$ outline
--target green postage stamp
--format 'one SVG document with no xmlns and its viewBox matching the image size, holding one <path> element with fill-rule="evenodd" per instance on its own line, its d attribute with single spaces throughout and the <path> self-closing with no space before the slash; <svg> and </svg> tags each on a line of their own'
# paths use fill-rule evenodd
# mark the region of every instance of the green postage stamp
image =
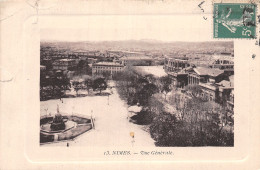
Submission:
<svg viewBox="0 0 260 170">
<path fill-rule="evenodd" d="M 251 4 L 247 3 L 248 4 L 240 3 L 218 3 L 214 4 L 214 38 L 248 38 L 253 39 L 251 38 L 256 38 L 256 10 L 257 6 L 255 4 Z"/>
</svg>

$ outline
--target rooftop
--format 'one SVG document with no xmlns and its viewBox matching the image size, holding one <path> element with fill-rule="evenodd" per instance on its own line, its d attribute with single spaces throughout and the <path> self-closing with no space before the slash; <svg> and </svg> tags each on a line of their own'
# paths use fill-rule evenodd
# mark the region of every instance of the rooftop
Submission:
<svg viewBox="0 0 260 170">
<path fill-rule="evenodd" d="M 229 81 L 225 80 L 221 81 L 222 82 L 216 83 L 216 84 L 225 88 L 234 88 L 234 76 L 233 75 L 229 77 Z"/>
<path fill-rule="evenodd" d="M 174 76 L 174 77 L 182 75 L 187 75 L 189 73 L 179 72 L 168 72 L 168 75 Z"/>
<path fill-rule="evenodd" d="M 219 75 L 224 73 L 224 70 L 217 69 L 213 68 L 201 67 L 196 67 L 198 68 L 194 68 L 194 71 L 199 75 L 207 75 L 215 77 Z"/>
<path fill-rule="evenodd" d="M 218 83 L 216 83 L 216 84 L 225 88 L 234 88 L 234 84 L 232 82 L 225 80 L 222 81 Z"/>
<path fill-rule="evenodd" d="M 75 61 L 75 59 L 59 59 L 61 60 L 57 60 L 60 61 Z"/>
<path fill-rule="evenodd" d="M 226 60 L 233 61 L 234 59 L 235 58 L 230 55 L 213 55 L 212 58 L 216 60 L 219 60 L 217 59 L 222 60 Z"/>
<path fill-rule="evenodd" d="M 214 91 L 217 90 L 217 87 L 214 85 L 210 83 L 199 83 L 200 86 Z"/>
<path fill-rule="evenodd" d="M 121 57 L 120 60 L 152 60 L 152 58 L 145 56 L 133 56 L 129 57 L 123 56 L 125 57 Z"/>
<path fill-rule="evenodd" d="M 168 59 L 175 60 L 183 60 L 187 61 L 189 59 L 186 57 L 171 57 Z"/>
<path fill-rule="evenodd" d="M 186 56 L 188 55 L 173 54 L 168 55 L 170 56 L 166 55 L 165 54 L 166 58 L 173 59 L 186 60 L 190 59 Z"/>
<path fill-rule="evenodd" d="M 124 66 L 122 64 L 114 62 L 99 62 L 92 65 L 94 66 L 98 65 L 96 66 L 100 65 L 111 66 Z"/>
</svg>

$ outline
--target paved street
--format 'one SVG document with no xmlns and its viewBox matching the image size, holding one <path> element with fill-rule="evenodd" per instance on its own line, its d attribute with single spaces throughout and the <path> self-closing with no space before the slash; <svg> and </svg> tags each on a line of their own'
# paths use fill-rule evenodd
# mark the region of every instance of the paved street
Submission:
<svg viewBox="0 0 260 170">
<path fill-rule="evenodd" d="M 59 100 L 50 100 L 41 102 L 41 115 L 45 115 L 47 109 L 47 113 L 56 114 L 57 104 L 59 104 L 59 109 L 61 113 L 66 113 L 70 114 L 75 113 L 79 113 L 85 115 L 91 115 L 92 110 L 92 115 L 95 119 L 95 129 L 85 133 L 74 140 L 69 142 L 71 146 L 79 146 L 110 147 L 116 146 L 117 147 L 126 147 L 134 145 L 136 147 L 142 146 L 145 147 L 150 147 L 155 146 L 154 142 L 149 133 L 142 130 L 142 126 L 134 124 L 128 121 L 127 116 L 128 112 L 127 109 L 127 105 L 120 99 L 116 89 L 112 89 L 113 94 L 109 96 L 109 101 L 107 96 L 94 96 L 74 98 L 67 98 L 63 99 L 63 103 Z M 66 146 L 67 142 L 59 142 L 61 143 L 48 144 L 42 146 L 55 145 Z M 130 131 L 135 133 L 134 144 L 130 135 Z"/>
</svg>

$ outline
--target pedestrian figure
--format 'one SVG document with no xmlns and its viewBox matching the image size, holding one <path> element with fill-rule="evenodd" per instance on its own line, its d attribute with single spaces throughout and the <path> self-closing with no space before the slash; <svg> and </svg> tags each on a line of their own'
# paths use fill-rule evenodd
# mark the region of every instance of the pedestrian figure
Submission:
<svg viewBox="0 0 260 170">
<path fill-rule="evenodd" d="M 134 146 L 134 141 L 135 143 L 134 136 L 134 132 L 130 132 L 130 136 L 132 137 L 132 142 L 131 140 L 132 146 Z"/>
<path fill-rule="evenodd" d="M 67 141 L 67 147 L 69 147 L 69 143 Z"/>
</svg>

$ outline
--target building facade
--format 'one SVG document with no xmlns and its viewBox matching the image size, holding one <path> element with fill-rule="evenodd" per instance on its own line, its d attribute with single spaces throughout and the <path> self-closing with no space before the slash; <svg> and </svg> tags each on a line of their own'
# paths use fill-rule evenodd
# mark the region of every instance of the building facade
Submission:
<svg viewBox="0 0 260 170">
<path fill-rule="evenodd" d="M 184 57 L 177 57 L 175 58 L 165 58 L 164 67 L 165 71 L 168 72 L 177 72 L 181 70 L 190 66 L 188 62 L 188 58 Z"/>
<path fill-rule="evenodd" d="M 119 63 L 113 62 L 97 62 L 99 63 L 94 63 L 92 66 L 92 74 L 100 74 L 107 73 L 112 75 L 119 72 L 123 71 L 124 67 L 124 65 Z"/>
<path fill-rule="evenodd" d="M 201 97 L 203 100 L 210 101 L 216 101 L 218 99 L 219 95 L 219 91 L 218 87 L 214 84 L 210 83 L 200 83 L 199 86 L 201 89 Z"/>
<path fill-rule="evenodd" d="M 53 64 L 53 69 L 56 70 L 69 70 L 71 68 L 75 67 L 77 65 L 77 61 L 74 59 L 61 59 L 59 60 L 55 60 Z"/>
<path fill-rule="evenodd" d="M 224 80 L 216 84 L 219 86 L 219 95 L 221 100 L 222 98 L 222 101 L 221 102 L 226 105 L 229 112 L 233 112 L 234 110 L 233 111 L 234 105 L 234 76 L 229 76 L 229 80 Z"/>
<path fill-rule="evenodd" d="M 188 85 L 188 73 L 182 72 L 174 73 L 176 72 L 169 72 L 168 74 L 172 80 L 173 84 L 172 84 L 174 87 L 183 88 Z"/>
<path fill-rule="evenodd" d="M 224 79 L 226 76 L 223 70 L 210 68 L 202 67 L 196 67 L 198 68 L 193 68 L 193 71 L 190 72 L 188 76 L 188 84 L 191 85 L 197 85 L 201 83 L 206 83 L 208 82 L 213 83 L 217 83 Z"/>
<path fill-rule="evenodd" d="M 234 73 L 234 61 L 233 57 L 229 56 L 223 56 L 215 55 L 213 56 L 213 60 L 209 65 L 209 67 L 213 68 L 217 68 L 223 70 L 224 70 L 224 72 L 230 75 L 233 75 Z"/>
</svg>

